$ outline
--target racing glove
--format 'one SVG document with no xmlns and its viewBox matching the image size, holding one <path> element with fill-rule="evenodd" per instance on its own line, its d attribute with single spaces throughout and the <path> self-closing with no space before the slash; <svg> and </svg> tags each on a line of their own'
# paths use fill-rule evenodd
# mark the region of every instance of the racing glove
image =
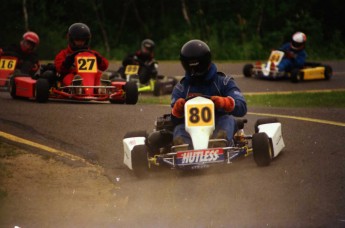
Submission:
<svg viewBox="0 0 345 228">
<path fill-rule="evenodd" d="M 182 118 L 184 114 L 184 104 L 186 103 L 185 99 L 181 98 L 179 98 L 175 103 L 172 110 L 172 115 L 178 118 Z"/>
<path fill-rule="evenodd" d="M 75 55 L 77 54 L 69 54 L 71 55 L 67 55 L 64 62 L 63 63 L 64 68 L 68 69 L 71 68 L 72 64 L 73 66 Z"/>
<path fill-rule="evenodd" d="M 211 96 L 211 99 L 214 103 L 216 108 L 219 109 L 223 109 L 227 112 L 230 112 L 234 110 L 235 106 L 235 100 L 231 97 Z"/>
<path fill-rule="evenodd" d="M 290 59 L 292 59 L 296 57 L 296 54 L 295 53 L 291 51 L 287 51 L 286 53 L 285 51 L 285 56 Z"/>
</svg>

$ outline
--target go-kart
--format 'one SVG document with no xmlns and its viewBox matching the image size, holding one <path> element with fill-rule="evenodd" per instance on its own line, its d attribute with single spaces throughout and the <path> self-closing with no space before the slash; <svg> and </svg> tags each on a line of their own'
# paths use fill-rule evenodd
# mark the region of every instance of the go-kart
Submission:
<svg viewBox="0 0 345 228">
<path fill-rule="evenodd" d="M 312 80 L 329 80 L 332 76 L 332 68 L 328 65 L 324 65 L 320 63 L 306 62 L 302 69 L 294 69 L 289 72 L 284 72 L 278 71 L 277 67 L 285 55 L 284 51 L 274 50 L 271 53 L 267 62 L 263 64 L 259 61 L 256 62 L 255 65 L 251 64 L 246 64 L 243 68 L 243 75 L 246 77 L 251 77 L 253 76 L 257 78 L 266 79 L 282 79 L 286 78 L 291 80 L 291 82 L 305 81 Z"/>
<path fill-rule="evenodd" d="M 156 167 L 165 166 L 175 169 L 187 170 L 207 168 L 214 164 L 231 164 L 236 158 L 243 157 L 253 154 L 254 160 L 258 166 L 268 166 L 273 158 L 277 157 L 285 146 L 282 135 L 281 124 L 276 118 L 266 118 L 257 120 L 255 127 L 255 134 L 251 135 L 245 135 L 243 129 L 247 119 L 237 119 L 238 130 L 234 136 L 232 142 L 229 142 L 225 139 L 211 139 L 210 137 L 215 129 L 214 104 L 208 97 L 197 96 L 188 100 L 185 104 L 185 129 L 190 134 L 192 141 L 192 145 L 185 144 L 179 145 L 173 145 L 173 132 L 174 125 L 171 119 L 171 114 L 167 114 L 157 118 L 155 125 L 155 130 L 149 134 L 145 131 L 137 131 L 129 132 L 123 137 L 124 155 L 124 163 L 137 177 L 145 177 L 150 171 Z"/>
<path fill-rule="evenodd" d="M 8 88 L 10 75 L 12 75 L 15 70 L 18 58 L 14 56 L 6 55 L 2 55 L 4 56 L 0 56 L 0 88 L 3 90 L 7 90 Z"/>
<path fill-rule="evenodd" d="M 152 92 L 154 96 L 158 96 L 171 93 L 174 87 L 177 83 L 177 79 L 171 76 L 168 76 L 158 75 L 153 78 L 151 77 L 148 83 L 144 84 L 140 83 L 139 74 L 140 70 L 141 71 L 142 66 L 138 64 L 136 65 L 126 65 L 124 73 L 125 77 L 124 81 L 125 80 L 128 82 L 134 82 L 137 84 L 139 93 L 140 92 Z"/>
<path fill-rule="evenodd" d="M 10 78 L 10 93 L 13 98 L 27 98 L 35 100 L 39 102 L 46 102 L 49 98 L 56 99 L 68 99 L 82 101 L 105 101 L 109 100 L 111 103 L 136 104 L 138 99 L 138 91 L 136 83 L 132 82 L 117 82 L 108 80 L 102 81 L 102 86 L 97 80 L 98 68 L 96 58 L 96 56 L 91 52 L 83 50 L 76 53 L 74 65 L 75 67 L 75 75 L 79 75 L 79 85 L 75 85 L 73 84 L 68 86 L 62 85 L 61 80 L 57 80 L 56 83 L 51 83 L 51 78 L 44 78 L 44 72 L 39 75 L 38 79 L 25 75 L 15 75 Z"/>
</svg>

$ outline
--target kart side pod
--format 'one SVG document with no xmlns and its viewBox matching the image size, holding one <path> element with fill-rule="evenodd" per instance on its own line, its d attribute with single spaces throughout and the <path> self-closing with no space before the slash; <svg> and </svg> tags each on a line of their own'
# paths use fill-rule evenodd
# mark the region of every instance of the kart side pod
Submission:
<svg viewBox="0 0 345 228">
<path fill-rule="evenodd" d="M 145 145 L 145 137 L 130 137 L 132 138 L 127 138 L 123 139 L 124 151 L 124 164 L 129 167 L 129 169 L 133 170 L 132 163 L 132 154 L 131 154 L 134 147 L 138 145 Z"/>
<path fill-rule="evenodd" d="M 263 132 L 266 133 L 270 140 L 271 146 L 273 150 L 273 157 L 276 157 L 282 150 L 285 146 L 284 141 L 282 135 L 281 127 L 281 123 L 277 122 L 278 123 L 273 123 L 263 124 L 258 126 L 259 132 Z"/>
</svg>

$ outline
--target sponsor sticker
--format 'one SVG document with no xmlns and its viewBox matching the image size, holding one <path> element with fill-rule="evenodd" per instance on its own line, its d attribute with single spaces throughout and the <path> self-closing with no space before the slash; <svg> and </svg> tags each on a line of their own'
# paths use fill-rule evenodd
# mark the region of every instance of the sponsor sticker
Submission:
<svg viewBox="0 0 345 228">
<path fill-rule="evenodd" d="M 211 148 L 213 149 L 201 150 L 185 151 L 177 152 L 176 159 L 176 163 L 179 165 L 191 165 L 200 164 L 213 163 L 220 162 L 224 161 L 224 156 L 223 149 L 219 148 Z"/>
</svg>

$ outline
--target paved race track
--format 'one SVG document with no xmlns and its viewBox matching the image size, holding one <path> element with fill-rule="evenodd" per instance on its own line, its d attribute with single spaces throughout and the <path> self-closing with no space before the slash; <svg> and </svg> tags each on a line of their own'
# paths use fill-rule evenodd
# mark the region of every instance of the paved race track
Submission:
<svg viewBox="0 0 345 228">
<path fill-rule="evenodd" d="M 150 178 L 142 180 L 136 178 L 123 166 L 122 137 L 129 130 L 144 130 L 151 131 L 156 117 L 170 111 L 169 107 L 154 105 L 115 105 L 103 103 L 90 104 L 52 101 L 44 104 L 23 100 L 12 100 L 7 93 L 0 93 L 0 130 L 39 143 L 83 157 L 104 167 L 107 175 L 118 187 L 116 194 L 127 202 L 125 207 L 117 209 L 118 220 L 109 223 L 117 226 L 136 227 L 264 227 L 268 226 L 279 227 L 345 227 L 345 156 L 343 143 L 345 136 L 345 127 L 336 125 L 310 122 L 286 118 L 280 118 L 283 125 L 283 134 L 286 146 L 282 154 L 267 167 L 258 168 L 251 157 L 226 165 L 217 166 L 207 170 L 187 173 L 170 170 L 153 173 Z M 287 81 L 271 82 L 235 77 L 243 92 L 329 89 L 344 89 L 345 77 L 340 64 L 332 81 L 322 81 L 294 84 Z M 345 123 L 345 109 L 297 108 L 249 108 L 248 123 L 245 129 L 247 134 L 253 133 L 253 125 L 260 116 L 255 113 L 266 113 L 306 117 Z M 161 66 L 162 70 L 168 72 L 169 67 Z M 228 69 L 237 69 L 234 64 Z"/>
</svg>

